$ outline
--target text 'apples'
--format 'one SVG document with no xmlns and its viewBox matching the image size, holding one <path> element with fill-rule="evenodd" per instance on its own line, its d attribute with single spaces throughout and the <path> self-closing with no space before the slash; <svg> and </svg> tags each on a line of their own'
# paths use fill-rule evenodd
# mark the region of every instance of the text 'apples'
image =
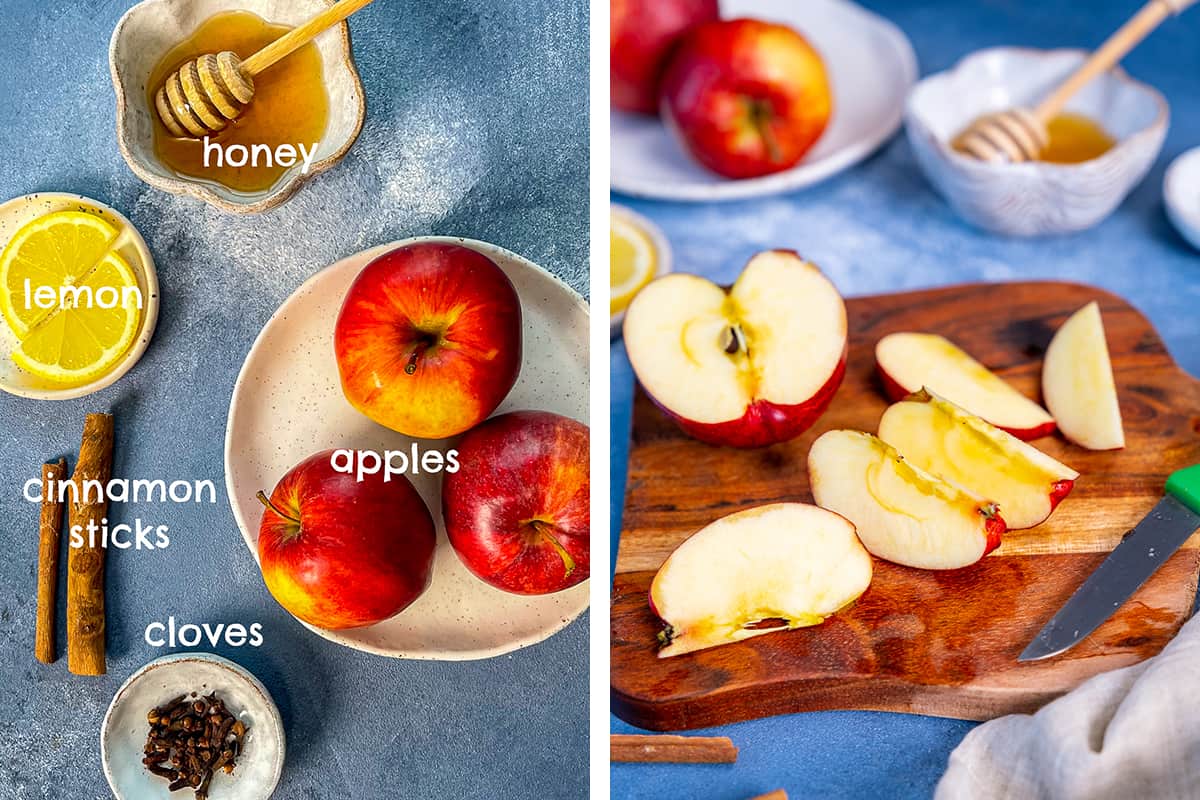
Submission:
<svg viewBox="0 0 1200 800">
<path fill-rule="evenodd" d="M 698 163 L 719 174 L 734 179 L 757 177 L 795 166 L 822 135 L 832 112 L 832 93 L 821 57 L 801 34 L 783 25 L 752 19 L 738 19 L 700 24 L 685 35 L 673 53 L 662 78 L 660 93 L 662 118 Z"/>
<path fill-rule="evenodd" d="M 1043 367 L 1042 384 L 1045 402 L 1056 418 L 1063 435 L 1074 443 L 1093 450 L 1123 449 L 1125 442 L 1121 413 L 1102 320 L 1098 304 L 1091 302 L 1074 313 L 1056 333 L 1046 351 Z"/>
<path fill-rule="evenodd" d="M 610 0 L 610 84 L 612 105 L 620 109 L 654 115 L 658 112 L 658 95 L 659 83 L 668 58 L 681 35 L 697 24 L 719 19 L 718 0 Z"/>
<path fill-rule="evenodd" d="M 522 338 L 520 300 L 510 280 L 490 258 L 467 247 L 450 243 L 424 242 L 399 247 L 375 259 L 362 270 L 348 292 L 335 326 L 335 354 L 344 392 L 353 407 L 384 426 L 413 437 L 436 439 L 463 433 L 489 416 L 510 392 L 520 371 Z"/>
<path fill-rule="evenodd" d="M 995 502 L 1010 530 L 1031 528 L 1043 522 L 1072 488 L 1078 473 L 1030 445 L 937 396 L 921 391 L 887 408 L 879 424 L 879 437 L 900 452 L 908 463 Z"/>
<path fill-rule="evenodd" d="M 897 401 L 924 388 L 1023 440 L 1030 440 L 1054 433 L 1055 421 L 1047 412 L 944 337 L 932 334 L 904 332 L 886 335 L 876 345 L 877 369 L 889 399 Z"/>
<path fill-rule="evenodd" d="M 522 410 L 494 417 L 463 436 L 458 446 L 459 472 L 445 474 L 443 486 L 443 513 L 448 539 L 462 561 L 475 575 L 497 588 L 520 594 L 544 594 L 572 587 L 590 577 L 590 517 L 589 506 L 590 468 L 589 429 L 581 423 L 554 413 Z"/>
<path fill-rule="evenodd" d="M 436 541 L 434 524 L 427 506 L 407 478 L 393 475 L 389 481 L 380 473 L 365 476 L 362 481 L 332 468 L 332 450 L 315 454 L 291 469 L 269 495 L 259 492 L 265 508 L 259 528 L 258 549 L 264 581 L 274 598 L 294 616 L 316 627 L 333 630 L 370 625 L 392 617 L 410 605 L 430 584 Z"/>
<path fill-rule="evenodd" d="M 839 430 L 826 432 L 814 442 L 807 459 L 811 488 L 817 504 L 851 520 L 863 544 L 873 555 L 902 565 L 930 569 L 953 569 L 973 564 L 998 546 L 1006 526 L 993 504 L 907 462 L 892 446 L 874 436 L 859 431 Z"/>
<path fill-rule="evenodd" d="M 834 286 L 817 268 L 790 251 L 774 250 L 754 255 L 729 292 L 703 277 L 679 273 L 663 277 L 646 286 L 630 304 L 624 324 L 624 341 L 636 375 L 650 397 L 690 435 L 709 444 L 756 448 L 792 439 L 810 427 L 828 406 L 844 375 L 847 347 L 847 323 L 844 302 Z"/>
<path fill-rule="evenodd" d="M 817 625 L 858 598 L 868 588 L 873 570 L 870 557 L 856 536 L 854 526 L 843 517 L 809 504 L 778 503 L 741 511 L 716 520 L 684 541 L 661 566 L 650 587 L 650 608 L 667 624 L 660 636 L 660 657 L 675 656 L 776 631 Z"/>
</svg>

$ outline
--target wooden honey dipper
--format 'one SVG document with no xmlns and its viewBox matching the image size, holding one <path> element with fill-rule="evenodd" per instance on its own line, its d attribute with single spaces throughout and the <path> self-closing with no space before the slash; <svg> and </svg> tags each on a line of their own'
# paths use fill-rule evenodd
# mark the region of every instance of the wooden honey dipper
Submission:
<svg viewBox="0 0 1200 800">
<path fill-rule="evenodd" d="M 158 117 L 172 135 L 181 138 L 198 139 L 222 130 L 242 113 L 255 95 L 253 78 L 295 51 L 329 28 L 341 22 L 374 0 L 341 0 L 244 60 L 232 51 L 204 55 L 188 62 L 170 76 L 155 94 L 155 105 Z"/>
<path fill-rule="evenodd" d="M 1019 108 L 985 115 L 972 122 L 951 144 L 955 150 L 983 161 L 1017 163 L 1036 159 L 1049 143 L 1047 123 L 1061 111 L 1069 99 L 1096 76 L 1109 70 L 1170 15 L 1178 15 L 1197 0 L 1150 0 L 1056 89 L 1031 110 Z"/>
</svg>

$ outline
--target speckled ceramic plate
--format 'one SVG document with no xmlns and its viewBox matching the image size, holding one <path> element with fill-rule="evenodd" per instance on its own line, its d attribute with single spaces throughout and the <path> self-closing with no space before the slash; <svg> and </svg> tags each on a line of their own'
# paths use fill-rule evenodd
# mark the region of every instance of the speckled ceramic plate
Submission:
<svg viewBox="0 0 1200 800">
<path fill-rule="evenodd" d="M 216 692 L 231 713 L 248 725 L 243 750 L 232 775 L 220 773 L 214 777 L 210 789 L 209 800 L 265 800 L 271 796 L 279 780 L 285 757 L 285 733 L 279 712 L 267 689 L 244 668 L 217 655 L 206 653 L 182 653 L 165 656 L 142 667 L 129 678 L 113 698 L 102 724 L 100 745 L 104 771 L 116 800 L 173 800 L 191 796 L 191 792 L 169 793 L 167 781 L 151 774 L 142 764 L 143 748 L 149 731 L 146 716 L 151 709 L 183 694 Z"/>
<path fill-rule="evenodd" d="M 255 494 L 260 490 L 269 492 L 291 467 L 315 452 L 332 448 L 407 449 L 415 440 L 378 425 L 352 408 L 342 394 L 333 348 L 334 323 L 347 289 L 364 266 L 389 249 L 422 240 L 463 244 L 492 258 L 511 279 L 521 297 L 524 324 L 523 363 L 518 382 L 496 413 L 520 409 L 548 410 L 588 423 L 588 307 L 583 299 L 554 276 L 511 252 L 483 242 L 446 237 L 422 237 L 373 248 L 333 264 L 305 282 L 269 320 L 249 352 L 233 391 L 225 444 L 226 481 L 233 511 L 248 546 L 257 559 L 257 534 L 262 511 Z M 439 541 L 431 587 L 404 612 L 375 626 L 338 632 L 313 629 L 319 635 L 349 647 L 386 656 L 438 660 L 470 660 L 498 655 L 541 641 L 566 626 L 588 606 L 589 582 L 546 596 L 520 596 L 497 590 L 470 574 L 448 544 L 440 517 L 440 476 L 410 476 L 437 520 Z M 421 442 L 421 449 L 454 447 L 451 439 Z"/>
<path fill-rule="evenodd" d="M 104 218 L 121 230 L 113 249 L 127 261 L 137 277 L 144 300 L 144 311 L 139 331 L 133 343 L 115 368 L 90 383 L 75 387 L 67 387 L 39 378 L 20 369 L 9 355 L 19 342 L 4 320 L 0 316 L 0 390 L 19 396 L 37 399 L 63 400 L 81 397 L 106 388 L 129 371 L 144 353 L 154 333 L 159 305 L 159 291 L 155 264 L 146 242 L 128 219 L 106 204 L 76 194 L 45 192 L 18 197 L 0 204 L 0 251 L 19 229 L 36 218 L 58 211 L 84 211 Z"/>
<path fill-rule="evenodd" d="M 611 187 L 615 191 L 634 196 L 685 201 L 728 200 L 776 194 L 815 184 L 863 160 L 894 134 L 901 124 L 905 97 L 917 78 L 917 64 L 913 48 L 904 33 L 885 19 L 847 0 L 724 0 L 720 4 L 723 19 L 750 17 L 789 25 L 805 35 L 825 61 L 834 96 L 834 111 L 825 133 L 794 169 L 752 179 L 730 180 L 710 172 L 695 163 L 656 118 L 613 111 L 611 115 Z"/>
</svg>

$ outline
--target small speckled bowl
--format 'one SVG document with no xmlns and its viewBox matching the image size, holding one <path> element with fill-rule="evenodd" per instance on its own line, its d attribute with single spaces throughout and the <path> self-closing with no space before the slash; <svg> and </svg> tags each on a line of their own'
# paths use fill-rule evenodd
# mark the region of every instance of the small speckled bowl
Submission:
<svg viewBox="0 0 1200 800">
<path fill-rule="evenodd" d="M 1168 123 L 1168 106 L 1161 93 L 1115 69 L 1093 80 L 1069 102 L 1066 110 L 1092 118 L 1119 141 L 1117 145 L 1100 157 L 1078 164 L 1052 164 L 1041 162 L 1006 164 L 983 163 L 954 151 L 948 143 L 981 114 L 1017 107 L 1031 107 L 1081 64 L 1087 54 L 1076 50 L 1039 50 L 1002 47 L 978 51 L 962 59 L 953 69 L 924 78 L 911 92 L 906 106 L 906 130 L 917 160 L 929 180 L 965 220 L 990 231 L 1019 236 L 1065 233 L 1088 229 L 1109 215 L 1151 168 L 1162 146 Z"/>
<path fill-rule="evenodd" d="M 1164 199 L 1168 216 L 1179 232 L 1193 247 L 1200 249 L 1200 147 L 1196 147 L 1184 153 L 1175 159 L 1164 176 Z"/>
<path fill-rule="evenodd" d="M 93 381 L 83 385 L 67 387 L 43 380 L 20 369 L 9 355 L 18 343 L 16 336 L 0 316 L 0 390 L 22 397 L 45 400 L 66 400 L 82 397 L 106 388 L 126 374 L 144 354 L 155 331 L 159 305 L 159 289 L 154 260 L 144 239 L 128 219 L 106 204 L 76 194 L 45 192 L 15 198 L 0 205 L 0 251 L 21 227 L 39 217 L 58 211 L 83 211 L 95 214 L 118 227 L 121 232 L 113 248 L 130 266 L 138 280 L 144 303 L 142 319 L 136 337 L 123 357 L 113 369 Z"/>
<path fill-rule="evenodd" d="M 282 719 L 268 691 L 252 674 L 233 662 L 210 653 L 184 653 L 165 656 L 149 663 L 135 672 L 115 695 L 103 720 L 100 744 L 104 772 L 117 800 L 177 800 L 192 793 L 169 793 L 167 781 L 150 773 L 142 763 L 143 749 L 149 730 L 147 715 L 151 709 L 184 694 L 216 692 L 233 714 L 248 726 L 243 748 L 232 775 L 219 772 L 213 779 L 209 794 L 210 800 L 265 800 L 272 795 L 281 774 L 285 755 L 285 737 Z"/>
<path fill-rule="evenodd" d="M 114 30 L 110 46 L 110 67 L 116 95 L 118 143 L 123 156 L 133 171 L 148 184 L 171 193 L 194 196 L 227 211 L 256 214 L 285 202 L 309 179 L 333 166 L 344 157 L 360 132 L 365 118 L 364 92 L 354 64 L 347 24 L 343 23 L 321 34 L 315 41 L 323 61 L 325 86 L 329 96 L 329 122 L 308 174 L 301 174 L 301 165 L 290 168 L 270 189 L 251 193 L 235 191 L 216 182 L 177 174 L 156 157 L 153 140 L 154 112 L 148 100 L 147 80 L 163 56 L 215 13 L 238 10 L 249 11 L 273 23 L 297 26 L 333 3 L 328 0 L 144 0 L 127 11 Z"/>
</svg>

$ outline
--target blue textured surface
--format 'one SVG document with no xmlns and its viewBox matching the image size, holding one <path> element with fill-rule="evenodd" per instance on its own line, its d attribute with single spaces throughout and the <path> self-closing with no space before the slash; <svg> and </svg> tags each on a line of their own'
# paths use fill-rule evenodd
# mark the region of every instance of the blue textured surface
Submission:
<svg viewBox="0 0 1200 800">
<path fill-rule="evenodd" d="M 1195 319 L 1200 296 L 1200 256 L 1181 239 L 1164 216 L 1161 191 L 1162 175 L 1171 158 L 1200 142 L 1200 10 L 1168 22 L 1123 62 L 1129 73 L 1161 89 L 1171 106 L 1171 131 L 1156 167 L 1111 218 L 1091 230 L 1067 237 L 1027 240 L 998 238 L 965 226 L 925 182 L 902 135 L 865 163 L 815 188 L 779 197 L 719 205 L 663 204 L 615 197 L 660 224 L 674 250 L 676 268 L 731 282 L 752 253 L 768 247 L 792 247 L 820 265 L 846 295 L 871 294 L 971 281 L 1055 278 L 1093 283 L 1122 295 L 1150 317 L 1180 365 L 1200 376 L 1200 332 Z M 617 765 L 612 771 L 612 796 L 621 800 L 742 800 L 782 786 L 795 798 L 926 798 L 932 793 L 950 752 L 971 727 L 970 723 L 915 716 L 858 712 L 825 712 L 776 717 L 699 732 L 731 736 L 742 750 L 736 767 Z M 1081 5 L 1064 0 L 1035 3 L 996 0 L 969 4 L 940 2 L 865 3 L 897 24 L 913 39 L 922 76 L 950 67 L 962 56 L 981 47 L 1005 45 L 1094 47 L 1141 4 L 1136 0 Z M 633 379 L 621 342 L 612 346 L 612 516 L 620 519 L 627 456 Z M 614 718 L 613 731 L 635 730 Z"/>
<path fill-rule="evenodd" d="M 235 217 L 144 186 L 126 166 L 116 146 L 114 102 L 107 64 L 108 37 L 130 0 L 21 0 L 0 5 L 0 198 L 46 190 L 74 191 L 108 202 L 129 216 L 145 236 L 158 264 L 162 303 L 158 330 L 143 360 L 114 387 L 85 399 L 51 404 L 0 395 L 0 531 L 0 800 L 79 800 L 109 796 L 97 749 L 103 711 L 121 682 L 140 665 L 164 653 L 142 642 L 145 625 L 172 615 L 185 622 L 262 622 L 267 643 L 259 649 L 217 649 L 257 673 L 275 696 L 287 724 L 288 758 L 277 798 L 316 800 L 399 798 L 581 798 L 587 794 L 587 616 L 549 640 L 508 656 L 468 664 L 397 661 L 354 652 L 314 636 L 280 609 L 267 593 L 224 499 L 222 457 L 226 412 L 235 377 L 251 342 L 271 313 L 303 279 L 328 263 L 372 245 L 429 232 L 491 240 L 551 269 L 587 294 L 587 6 L 582 0 L 493 0 L 487 3 L 380 0 L 350 21 L 369 108 L 366 128 L 344 163 L 307 185 L 290 203 L 262 217 Z M 109 675 L 95 680 L 68 675 L 65 660 L 46 668 L 33 659 L 37 507 L 19 498 L 20 485 L 44 459 L 75 453 L 85 412 L 114 409 L 117 419 L 116 474 L 132 477 L 211 478 L 222 488 L 217 506 L 146 506 L 114 511 L 117 518 L 145 517 L 171 526 L 172 545 L 160 553 L 119 552 L 109 558 Z"/>
</svg>

